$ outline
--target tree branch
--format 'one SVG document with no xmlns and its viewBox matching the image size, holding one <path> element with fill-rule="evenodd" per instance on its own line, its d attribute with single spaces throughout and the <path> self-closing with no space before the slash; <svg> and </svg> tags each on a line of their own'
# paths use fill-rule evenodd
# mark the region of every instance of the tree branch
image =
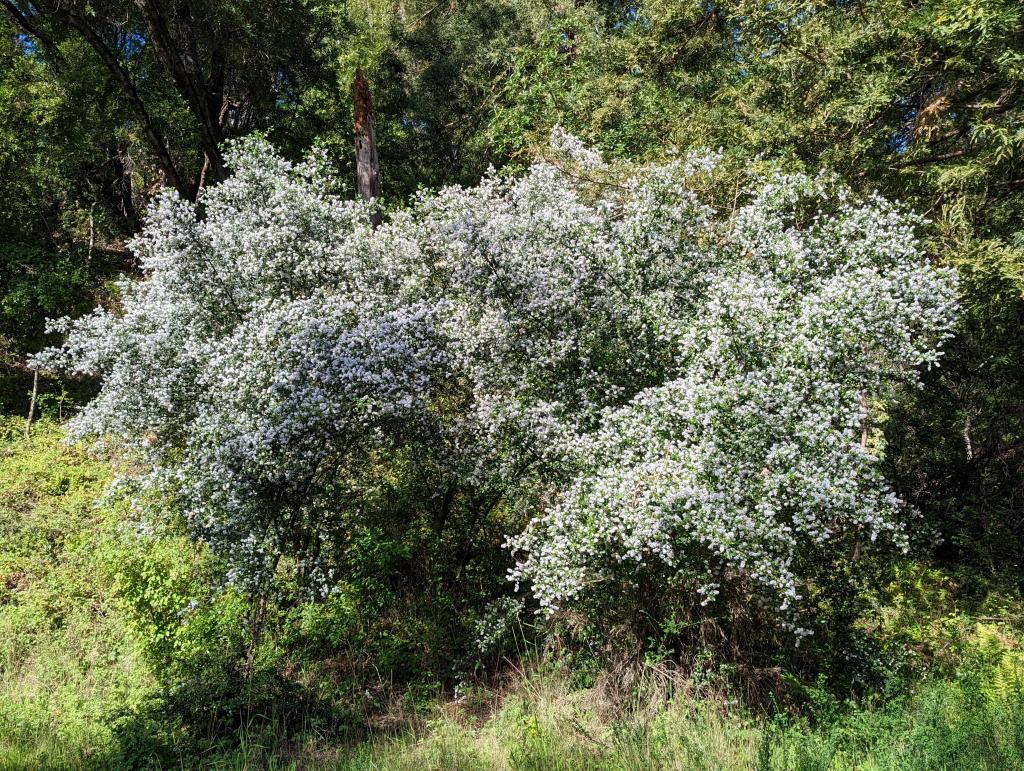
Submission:
<svg viewBox="0 0 1024 771">
<path fill-rule="evenodd" d="M 184 98 L 199 126 L 199 136 L 206 159 L 206 173 L 215 181 L 222 181 L 228 175 L 220 151 L 224 136 L 217 118 L 221 108 L 223 72 L 218 75 L 218 68 L 223 69 L 222 54 L 215 50 L 209 83 L 205 84 L 197 64 L 198 54 L 194 31 L 189 25 L 181 25 L 184 40 L 177 40 L 172 32 L 171 23 L 162 11 L 163 4 L 152 0 L 135 0 L 135 4 L 143 13 L 154 49 L 158 59 L 170 75 L 180 95 Z M 184 13 L 192 22 L 191 11 L 185 7 Z"/>
<path fill-rule="evenodd" d="M 106 68 L 121 88 L 141 122 L 144 135 L 157 157 L 158 163 L 163 171 L 169 184 L 177 190 L 182 197 L 190 198 L 190 188 L 178 172 L 168 149 L 126 68 L 100 35 L 91 27 L 86 19 L 60 7 L 59 3 L 49 2 L 38 6 L 78 31 L 100 58 Z"/>
<path fill-rule="evenodd" d="M 55 63 L 63 64 L 65 60 L 54 41 L 29 19 L 12 0 L 0 0 L 3 6 L 12 18 L 13 22 L 25 32 L 38 40 L 47 51 Z"/>
</svg>

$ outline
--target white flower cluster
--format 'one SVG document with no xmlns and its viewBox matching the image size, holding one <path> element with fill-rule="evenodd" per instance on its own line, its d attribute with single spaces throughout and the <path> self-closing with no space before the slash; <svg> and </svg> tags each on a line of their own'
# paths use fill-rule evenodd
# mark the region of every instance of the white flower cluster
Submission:
<svg viewBox="0 0 1024 771">
<path fill-rule="evenodd" d="M 626 405 L 605 411 L 597 430 L 580 438 L 574 448 L 579 470 L 554 503 L 508 543 L 521 555 L 511 578 L 530 581 L 541 605 L 549 611 L 578 600 L 594 584 L 613 579 L 624 566 L 657 561 L 691 576 L 706 598 L 717 593 L 722 575 L 732 572 L 758 584 L 785 610 L 801 598 L 794 563 L 801 548 L 823 545 L 845 533 L 861 532 L 873 542 L 882 533 L 901 543 L 901 503 L 882 480 L 873 457 L 859 441 L 866 403 L 883 401 L 897 384 L 914 382 L 919 366 L 935 364 L 956 315 L 954 275 L 924 263 L 913 235 L 914 219 L 877 197 L 857 206 L 822 181 L 796 176 L 765 185 L 714 236 L 712 227 L 700 241 L 712 244 L 702 262 L 701 294 L 672 333 L 672 365 L 661 382 L 637 392 Z"/>
<path fill-rule="evenodd" d="M 324 593 L 338 580 L 332 555 L 360 517 L 387 497 L 386 488 L 403 474 L 429 475 L 437 487 L 495 491 L 533 515 L 526 528 L 508 539 L 517 561 L 509 576 L 529 583 L 541 606 L 550 610 L 578 601 L 585 590 L 651 563 L 689 575 L 710 599 L 728 574 L 741 575 L 784 609 L 800 600 L 799 554 L 855 532 L 901 541 L 902 508 L 859 439 L 867 412 L 936 361 L 955 318 L 955 276 L 924 261 L 914 236 L 915 218 L 879 198 L 858 202 L 830 181 L 798 176 L 754 183 L 737 211 L 718 215 L 700 192 L 714 176 L 717 156 L 699 153 L 672 164 L 637 169 L 629 181 L 611 183 L 601 157 L 558 132 L 552 142 L 562 161 L 539 163 L 520 179 L 485 178 L 478 187 L 424 195 L 377 230 L 368 228 L 365 205 L 335 197 L 321 159 L 291 166 L 258 139 L 234 145 L 231 179 L 207 193 L 203 215 L 170 195 L 158 199 L 135 247 L 148 274 L 144 281 L 123 281 L 120 308 L 56 325 L 69 334 L 66 345 L 40 354 L 37 365 L 102 374 L 103 390 L 74 422 L 75 435 L 113 440 L 139 458 L 143 481 L 176 494 L 194 531 L 230 557 L 235 580 L 260 580 L 284 553 L 297 559 L 308 581 Z"/>
</svg>

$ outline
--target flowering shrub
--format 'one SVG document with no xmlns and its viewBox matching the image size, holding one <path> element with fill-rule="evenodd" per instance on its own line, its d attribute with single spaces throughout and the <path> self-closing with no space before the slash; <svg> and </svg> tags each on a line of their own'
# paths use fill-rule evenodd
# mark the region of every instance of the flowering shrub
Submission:
<svg viewBox="0 0 1024 771">
<path fill-rule="evenodd" d="M 576 603 L 586 591 L 651 565 L 687 579 L 708 600 L 733 575 L 784 611 L 800 601 L 800 555 L 851 538 L 903 543 L 904 508 L 882 478 L 864 433 L 871 414 L 938 359 L 955 317 L 954 276 L 925 262 L 914 236 L 915 218 L 878 197 L 859 202 L 831 181 L 797 175 L 752 183 L 735 212 L 717 213 L 702 192 L 713 182 L 717 156 L 698 153 L 671 164 L 635 169 L 625 181 L 572 137 L 555 133 L 553 162 L 536 163 L 522 179 L 485 178 L 478 187 L 425 194 L 377 230 L 369 229 L 366 206 L 332 195 L 330 172 L 317 156 L 292 166 L 258 139 L 231 147 L 232 178 L 207 193 L 203 218 L 172 194 L 158 198 L 134 247 L 147 273 L 144 281 L 122 281 L 120 308 L 57 324 L 68 342 L 37 357 L 37 365 L 103 375 L 103 390 L 73 422 L 73 435 L 112 441 L 137 461 L 136 483 L 175 495 L 194 533 L 228 557 L 235 582 L 264 581 L 287 556 L 306 585 L 325 594 L 340 581 L 346 538 L 402 486 L 501 500 L 524 521 L 509 537 L 512 580 L 526 583 L 547 611 Z"/>
</svg>

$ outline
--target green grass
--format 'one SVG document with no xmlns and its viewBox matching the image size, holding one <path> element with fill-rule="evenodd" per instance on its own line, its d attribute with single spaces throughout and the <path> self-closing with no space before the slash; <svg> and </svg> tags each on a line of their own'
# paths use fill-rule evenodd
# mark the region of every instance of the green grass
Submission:
<svg viewBox="0 0 1024 771">
<path fill-rule="evenodd" d="M 748 769 L 809 771 L 813 769 L 860 769 L 885 770 L 1019 769 L 1024 767 L 1024 692 L 1019 687 L 999 697 L 987 694 L 984 681 L 974 677 L 928 683 L 912 700 L 877 710 L 850 709 L 826 723 L 810 727 L 806 720 L 753 718 L 715 693 L 692 693 L 623 714 L 596 689 L 570 690 L 562 678 L 532 675 L 517 680 L 505 694 L 494 694 L 496 711 L 481 719 L 471 705 L 455 701 L 435 704 L 416 730 L 396 737 L 371 739 L 355 746 L 333 746 L 310 736 L 289 737 L 271 732 L 243 735 L 241 749 L 205 760 L 209 768 L 318 768 L 371 770 L 512 769 L 660 769 L 684 771 Z"/>
<path fill-rule="evenodd" d="M 23 439 L 24 420 L 8 419 L 0 424 L 0 695 L 0 768 L 76 767 L 107 762 L 117 750 L 109 716 L 141 700 L 153 684 L 140 660 L 138 644 L 112 592 L 112 561 L 127 547 L 130 536 L 116 512 L 94 504 L 110 480 L 109 467 L 59 443 L 57 427 L 48 421 L 35 424 L 31 440 Z"/>
<path fill-rule="evenodd" d="M 320 715 L 304 724 L 280 723 L 253 713 L 238 732 L 175 723 L 161 669 L 188 661 L 204 681 L 233 648 L 221 639 L 240 619 L 239 597 L 218 600 L 188 628 L 177 611 L 199 592 L 212 592 L 193 569 L 188 543 L 179 535 L 140 535 L 126 507 L 95 504 L 111 476 L 109 466 L 59 442 L 59 428 L 43 420 L 25 441 L 21 419 L 0 420 L 0 769 L 179 767 L 183 768 L 470 769 L 1024 769 L 1024 691 L 1016 606 L 983 610 L 1013 623 L 980 623 L 955 608 L 944 577 L 914 567 L 881 598 L 879 633 L 929 652 L 933 673 L 890 700 L 872 707 L 841 702 L 823 690 L 810 690 L 804 706 L 771 716 L 749 712 L 732 699 L 722 678 L 689 679 L 649 665 L 623 675 L 599 674 L 590 688 L 572 687 L 572 673 L 534 653 L 533 664 L 493 685 L 471 684 L 457 694 L 398 698 L 362 713 L 360 726 L 330 726 Z M 341 728 L 362 733 L 362 741 L 345 740 Z"/>
</svg>

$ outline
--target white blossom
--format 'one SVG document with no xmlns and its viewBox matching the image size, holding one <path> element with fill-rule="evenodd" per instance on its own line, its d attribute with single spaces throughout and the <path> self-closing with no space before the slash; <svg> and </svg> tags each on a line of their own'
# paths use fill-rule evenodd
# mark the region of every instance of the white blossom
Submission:
<svg viewBox="0 0 1024 771">
<path fill-rule="evenodd" d="M 914 234 L 917 219 L 877 196 L 861 202 L 832 180 L 797 175 L 751 183 L 735 212 L 717 214 L 705 196 L 718 156 L 699 153 L 667 165 L 640 168 L 622 184 L 586 181 L 609 171 L 600 156 L 562 132 L 552 142 L 562 160 L 538 163 L 519 179 L 485 178 L 478 187 L 427 193 L 375 231 L 368 227 L 366 205 L 332 195 L 330 174 L 320 158 L 289 165 L 258 139 L 231 147 L 232 178 L 207 192 L 203 216 L 170 193 L 158 198 L 134 246 L 146 279 L 122 281 L 119 307 L 53 326 L 68 335 L 66 344 L 39 355 L 36 365 L 102 375 L 103 389 L 73 422 L 73 434 L 115 443 L 136 461 L 138 483 L 175 495 L 194 533 L 229 557 L 233 581 L 261 581 L 284 553 L 295 557 L 321 596 L 340 580 L 333 555 L 391 478 L 418 466 L 466 488 L 496 490 L 530 520 L 507 540 L 515 559 L 509 578 L 528 585 L 546 612 L 578 602 L 584 593 L 652 563 L 691 577 L 704 602 L 716 597 L 727 571 L 742 575 L 785 614 L 802 600 L 798 556 L 854 532 L 902 545 L 906 508 L 886 483 L 870 450 L 859 442 L 867 405 L 880 406 L 938 359 L 955 317 L 955 275 L 926 262 Z"/>
</svg>

